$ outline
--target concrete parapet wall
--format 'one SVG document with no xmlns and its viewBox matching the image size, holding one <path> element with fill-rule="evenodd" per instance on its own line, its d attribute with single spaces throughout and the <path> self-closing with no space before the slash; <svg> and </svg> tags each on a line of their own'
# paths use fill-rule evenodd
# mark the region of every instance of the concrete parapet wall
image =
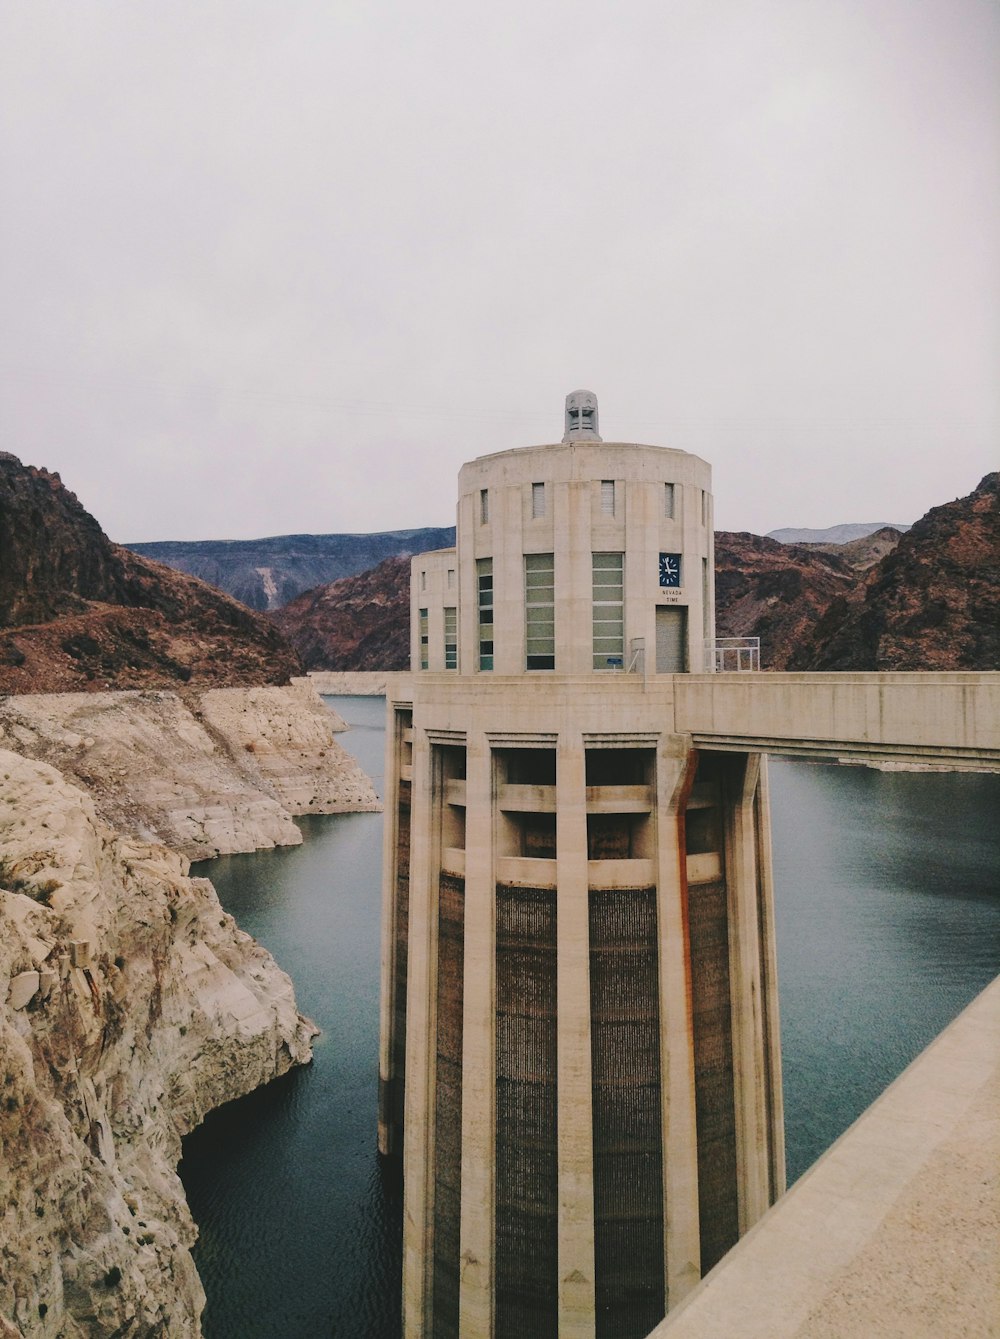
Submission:
<svg viewBox="0 0 1000 1339">
<path fill-rule="evenodd" d="M 351 696 L 375 696 L 392 695 L 395 683 L 406 675 L 389 671 L 345 672 L 323 671 L 315 671 L 308 674 L 306 681 L 320 694 L 327 694 Z"/>
<path fill-rule="evenodd" d="M 845 1339 L 905 1335 L 909 1339 L 940 1339 L 942 1335 L 994 1336 L 1000 1283 L 1000 1254 L 996 1249 L 1000 1216 L 1000 978 L 982 993 L 793 1187 L 650 1335 L 650 1339 Z"/>
</svg>

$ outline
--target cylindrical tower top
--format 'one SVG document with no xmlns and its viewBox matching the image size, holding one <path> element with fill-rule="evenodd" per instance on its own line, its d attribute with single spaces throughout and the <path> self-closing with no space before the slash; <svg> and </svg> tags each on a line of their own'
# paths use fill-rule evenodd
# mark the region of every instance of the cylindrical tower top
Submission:
<svg viewBox="0 0 1000 1339">
<path fill-rule="evenodd" d="M 577 390 L 567 395 L 565 403 L 565 429 L 562 441 L 566 443 L 577 440 L 601 442 L 598 430 L 598 408 L 596 395 L 588 390 Z"/>
</svg>

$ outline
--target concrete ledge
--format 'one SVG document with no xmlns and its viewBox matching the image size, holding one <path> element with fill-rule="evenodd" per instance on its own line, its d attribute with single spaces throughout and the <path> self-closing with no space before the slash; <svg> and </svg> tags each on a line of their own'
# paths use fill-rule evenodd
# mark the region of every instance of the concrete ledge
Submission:
<svg viewBox="0 0 1000 1339">
<path fill-rule="evenodd" d="M 945 1335 L 976 1339 L 1000 1333 L 1000 977 L 948 1027 L 652 1333 L 650 1339 L 870 1339 L 940 1339 Z"/>
<path fill-rule="evenodd" d="M 320 694 L 352 696 L 384 696 L 391 690 L 396 681 L 407 676 L 400 673 L 387 671 L 351 672 L 313 671 L 308 674 L 306 681 Z"/>
</svg>

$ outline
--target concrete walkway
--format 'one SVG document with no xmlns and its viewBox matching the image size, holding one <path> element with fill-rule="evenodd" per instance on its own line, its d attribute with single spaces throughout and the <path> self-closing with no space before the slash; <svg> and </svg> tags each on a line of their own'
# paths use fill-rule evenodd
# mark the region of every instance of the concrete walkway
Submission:
<svg viewBox="0 0 1000 1339">
<path fill-rule="evenodd" d="M 1000 977 L 934 1041 L 654 1332 L 650 1339 L 959 1339 L 1000 1336 Z"/>
</svg>

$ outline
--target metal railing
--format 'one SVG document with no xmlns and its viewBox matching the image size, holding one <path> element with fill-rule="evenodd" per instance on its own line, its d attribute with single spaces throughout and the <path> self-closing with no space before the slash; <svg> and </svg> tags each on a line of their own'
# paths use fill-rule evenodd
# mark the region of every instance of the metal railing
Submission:
<svg viewBox="0 0 1000 1339">
<path fill-rule="evenodd" d="M 631 638 L 629 650 L 629 660 L 625 671 L 629 673 L 644 673 L 645 661 L 645 638 Z"/>
<path fill-rule="evenodd" d="M 711 666 L 714 672 L 748 672 L 760 670 L 760 638 L 731 637 L 712 639 L 706 642 L 706 663 Z"/>
</svg>

